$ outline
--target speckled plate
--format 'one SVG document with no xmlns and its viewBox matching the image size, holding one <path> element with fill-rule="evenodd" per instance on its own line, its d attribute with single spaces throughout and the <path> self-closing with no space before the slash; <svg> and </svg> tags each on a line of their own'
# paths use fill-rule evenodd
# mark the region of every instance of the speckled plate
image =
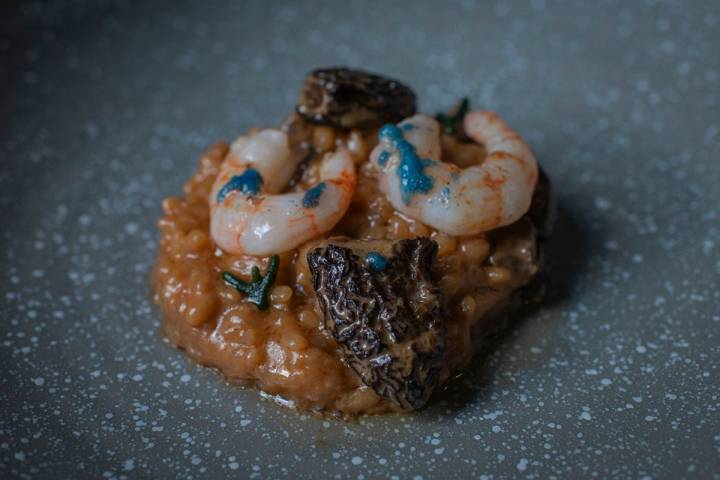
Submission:
<svg viewBox="0 0 720 480">
<path fill-rule="evenodd" d="M 427 4 L 415 2 L 231 2 L 206 6 L 201 2 L 4 2 L 0 16 L 0 285 L 0 477 L 45 478 L 278 478 L 562 478 L 720 478 L 720 292 L 720 8 L 717 2 L 507 2 L 462 1 Z M 367 418 L 350 424 L 304 416 L 225 382 L 216 372 L 195 365 L 158 335 L 160 315 L 152 303 L 148 279 L 155 254 L 161 199 L 179 192 L 203 149 L 216 139 L 230 139 L 251 126 L 277 124 L 291 108 L 303 75 L 313 67 L 340 64 L 359 66 L 403 79 L 416 89 L 423 109 L 433 112 L 466 95 L 477 105 L 498 110 L 526 137 L 556 185 L 560 214 L 549 252 L 552 266 L 548 298 L 541 307 L 519 314 L 512 328 L 492 345 L 443 396 L 416 415 Z"/>
</svg>

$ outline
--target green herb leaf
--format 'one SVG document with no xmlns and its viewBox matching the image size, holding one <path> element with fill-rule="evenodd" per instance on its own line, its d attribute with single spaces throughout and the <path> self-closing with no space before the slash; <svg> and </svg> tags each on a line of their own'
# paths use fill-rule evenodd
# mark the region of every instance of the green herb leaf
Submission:
<svg viewBox="0 0 720 480">
<path fill-rule="evenodd" d="M 452 135 L 456 133 L 469 109 L 469 102 L 468 98 L 464 98 L 453 107 L 447 114 L 443 113 L 438 113 L 435 118 L 440 122 L 446 134 Z"/>
<path fill-rule="evenodd" d="M 252 282 L 247 282 L 234 276 L 234 275 L 228 272 L 223 272 L 222 277 L 229 285 L 246 295 L 248 301 L 255 304 L 261 311 L 267 310 L 269 305 L 268 300 L 268 296 L 269 290 L 276 278 L 279 266 L 279 255 L 273 255 L 270 259 L 267 271 L 264 277 L 260 274 L 259 266 L 253 266 L 251 270 Z"/>
</svg>

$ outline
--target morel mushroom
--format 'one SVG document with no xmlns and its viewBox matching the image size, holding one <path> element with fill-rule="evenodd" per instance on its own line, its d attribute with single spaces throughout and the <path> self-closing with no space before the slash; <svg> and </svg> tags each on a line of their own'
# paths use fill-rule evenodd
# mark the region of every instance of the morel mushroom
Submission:
<svg viewBox="0 0 720 480">
<path fill-rule="evenodd" d="M 416 107 L 416 98 L 414 92 L 407 86 L 395 80 L 361 71 L 342 68 L 316 69 L 305 78 L 296 109 L 298 113 L 311 122 L 325 124 L 344 129 L 359 128 L 368 128 L 390 122 L 395 123 L 415 113 Z"/>
<path fill-rule="evenodd" d="M 325 245 L 311 251 L 307 256 L 315 291 L 324 315 L 324 328 L 329 330 L 341 348 L 348 365 L 356 371 L 364 383 L 372 388 L 382 397 L 406 410 L 416 409 L 424 405 L 439 381 L 439 372 L 445 356 L 445 330 L 441 295 L 431 276 L 431 267 L 437 251 L 437 244 L 425 237 L 393 243 L 389 241 L 361 242 L 331 240 Z"/>
</svg>

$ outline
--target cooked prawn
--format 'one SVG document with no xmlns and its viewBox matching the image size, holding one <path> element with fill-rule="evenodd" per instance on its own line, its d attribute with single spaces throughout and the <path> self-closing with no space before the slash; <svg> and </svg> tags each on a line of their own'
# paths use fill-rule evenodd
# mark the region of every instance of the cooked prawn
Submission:
<svg viewBox="0 0 720 480">
<path fill-rule="evenodd" d="M 425 115 L 415 115 L 404 120 L 397 125 L 387 124 L 379 132 L 379 143 L 372 152 L 371 159 L 379 169 L 379 186 L 397 210 L 410 217 L 451 235 L 471 235 L 513 223 L 526 213 L 529 208 L 538 175 L 537 162 L 524 140 L 496 114 L 489 111 L 474 111 L 464 117 L 464 128 L 469 137 L 485 146 L 488 155 L 481 163 L 463 169 L 453 164 L 441 161 L 440 130 L 437 121 Z"/>
<path fill-rule="evenodd" d="M 305 191 L 280 194 L 296 170 L 299 160 L 291 154 L 287 134 L 281 130 L 267 129 L 248 137 L 240 137 L 233 145 L 211 190 L 210 200 L 211 214 L 211 234 L 217 245 L 229 253 L 261 256 L 289 251 L 303 243 L 331 229 L 344 215 L 349 205 L 356 186 L 356 172 L 350 152 L 342 148 L 326 154 L 320 166 L 320 182 Z"/>
</svg>

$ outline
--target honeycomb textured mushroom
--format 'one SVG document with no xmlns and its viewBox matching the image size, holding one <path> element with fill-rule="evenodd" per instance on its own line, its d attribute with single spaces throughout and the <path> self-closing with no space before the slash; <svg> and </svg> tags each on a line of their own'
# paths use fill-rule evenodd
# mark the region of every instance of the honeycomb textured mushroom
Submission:
<svg viewBox="0 0 720 480">
<path fill-rule="evenodd" d="M 414 114 L 416 110 L 416 98 L 414 92 L 407 86 L 393 79 L 361 71 L 344 68 L 329 68 L 312 71 L 305 79 L 296 108 L 297 112 L 310 122 L 330 125 L 334 127 L 345 129 L 375 127 L 388 122 L 394 123 Z"/>
<path fill-rule="evenodd" d="M 437 244 L 425 237 L 393 243 L 389 241 L 359 242 L 329 240 L 327 244 L 310 251 L 307 257 L 317 297 L 324 314 L 324 328 L 330 331 L 341 348 L 345 362 L 357 373 L 365 384 L 372 388 L 383 398 L 406 410 L 416 409 L 424 405 L 439 381 L 439 372 L 445 356 L 445 329 L 441 294 L 431 277 L 431 267 L 437 253 Z"/>
</svg>

